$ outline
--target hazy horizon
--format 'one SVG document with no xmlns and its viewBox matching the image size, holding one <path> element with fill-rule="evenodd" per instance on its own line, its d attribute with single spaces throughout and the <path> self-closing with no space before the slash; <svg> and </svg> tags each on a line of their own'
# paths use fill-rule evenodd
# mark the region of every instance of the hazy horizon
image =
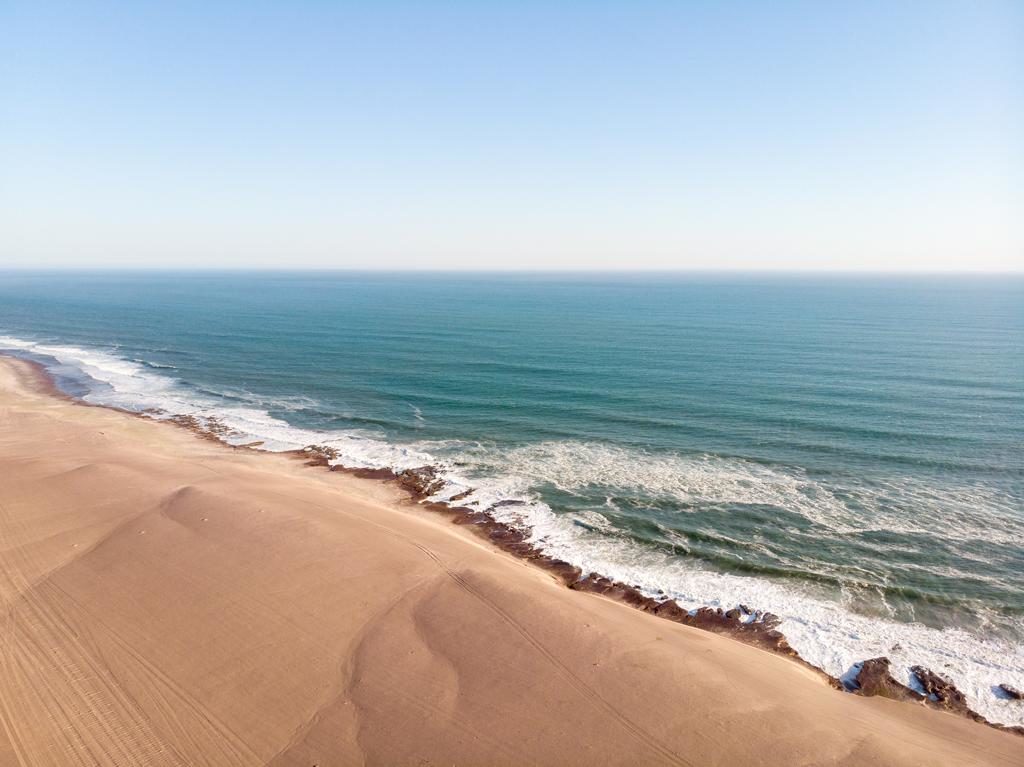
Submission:
<svg viewBox="0 0 1024 767">
<path fill-rule="evenodd" d="M 842 7 L 803 2 L 680 7 L 663 3 L 405 3 L 179 4 L 169 7 L 17 0 L 0 10 L 0 42 L 8 53 L 0 78 L 0 132 L 4 169 L 0 179 L 0 268 L 169 268 L 541 272 L 625 272 L 1021 273 L 1024 261 L 1024 5 L 1012 2 L 865 3 Z"/>
<path fill-rule="evenodd" d="M 0 266 L 0 274 L 95 273 L 144 274 L 162 272 L 173 274 L 259 273 L 300 274 L 312 273 L 335 274 L 391 274 L 511 276 L 604 276 L 722 276 L 733 277 L 752 276 L 781 277 L 786 276 L 871 278 L 905 277 L 938 278 L 969 277 L 988 278 L 1005 277 L 1024 278 L 1024 269 L 986 270 L 953 269 L 943 270 L 906 270 L 815 268 L 699 268 L 695 267 L 659 268 L 520 268 L 511 267 L 505 268 L 381 267 L 313 266 L 185 266 L 58 265 L 54 266 Z"/>
</svg>

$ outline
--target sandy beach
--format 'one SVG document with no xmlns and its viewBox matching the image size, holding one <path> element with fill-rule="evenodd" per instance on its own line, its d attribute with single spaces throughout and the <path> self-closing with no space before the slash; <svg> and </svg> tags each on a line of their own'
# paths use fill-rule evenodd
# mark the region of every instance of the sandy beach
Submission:
<svg viewBox="0 0 1024 767">
<path fill-rule="evenodd" d="M 919 705 L 838 693 L 817 674 L 783 657 L 690 627 L 671 623 L 594 594 L 569 590 L 553 575 L 500 551 L 447 519 L 419 508 L 392 485 L 310 467 L 285 456 L 226 447 L 175 427 L 108 409 L 81 405 L 52 392 L 30 364 L 0 357 L 0 662 L 0 765 L 309 765 L 834 764 L 909 765 L 1024 764 L 1024 739 Z"/>
</svg>

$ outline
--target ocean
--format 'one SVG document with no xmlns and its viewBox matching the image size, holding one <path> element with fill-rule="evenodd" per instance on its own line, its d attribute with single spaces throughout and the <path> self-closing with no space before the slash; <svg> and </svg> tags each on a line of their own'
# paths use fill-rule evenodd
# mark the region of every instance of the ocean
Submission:
<svg viewBox="0 0 1024 767">
<path fill-rule="evenodd" d="M 908 667 L 919 663 L 953 679 L 975 709 L 995 722 L 1024 725 L 1024 704 L 999 696 L 1000 682 L 1024 689 L 1024 277 L 659 274 L 510 274 L 295 272 L 0 272 L 0 349 L 46 363 L 64 390 L 91 402 L 146 412 L 157 418 L 181 414 L 218 419 L 231 430 L 228 440 L 280 451 L 315 444 L 333 447 L 344 466 L 405 468 L 437 464 L 448 481 L 437 499 L 472 491 L 458 503 L 491 510 L 554 556 L 679 601 L 688 608 L 744 604 L 780 615 L 782 632 L 805 659 L 837 676 L 849 674 L 858 661 L 886 654 L 902 682 L 914 683 Z"/>
</svg>

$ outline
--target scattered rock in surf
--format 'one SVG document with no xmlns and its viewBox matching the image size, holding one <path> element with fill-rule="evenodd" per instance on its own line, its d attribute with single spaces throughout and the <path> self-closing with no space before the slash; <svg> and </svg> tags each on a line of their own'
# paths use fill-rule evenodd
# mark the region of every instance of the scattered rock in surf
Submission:
<svg viewBox="0 0 1024 767">
<path fill-rule="evenodd" d="M 449 503 L 456 502 L 460 501 L 466 498 L 474 492 L 476 492 L 471 488 L 450 497 L 448 500 Z"/>
<path fill-rule="evenodd" d="M 515 506 L 526 505 L 526 501 L 514 499 L 504 499 L 506 500 L 501 500 L 494 503 L 488 508 L 492 508 L 491 509 L 510 506 Z"/>
<path fill-rule="evenodd" d="M 190 414 L 177 414 L 169 417 L 165 420 L 188 429 L 205 438 L 224 442 L 223 438 L 237 433 L 216 416 L 206 416 L 201 418 Z"/>
<path fill-rule="evenodd" d="M 879 696 L 896 700 L 922 703 L 930 707 L 955 713 L 977 721 L 991 725 L 999 729 L 1007 729 L 1020 733 L 1024 732 L 1018 728 L 1008 728 L 1001 725 L 993 725 L 980 715 L 969 708 L 965 697 L 950 681 L 922 666 L 912 666 L 911 671 L 926 694 L 922 694 L 895 680 L 889 672 L 891 662 L 885 656 L 864 661 L 856 676 L 852 686 L 847 686 L 851 691 L 864 696 Z"/>
<path fill-rule="evenodd" d="M 689 617 L 687 611 L 679 606 L 674 600 L 669 599 L 658 603 L 651 611 L 656 616 L 677 622 L 682 624 Z"/>
<path fill-rule="evenodd" d="M 167 420 L 177 425 L 197 431 L 199 431 L 201 427 L 199 420 L 193 415 L 178 414 L 169 417 Z"/>
<path fill-rule="evenodd" d="M 916 665 L 910 668 L 912 673 L 916 678 L 930 700 L 949 710 L 961 713 L 965 713 L 970 711 L 965 697 L 950 680 L 922 666 Z"/>
<path fill-rule="evenodd" d="M 578 580 L 581 574 L 580 568 L 565 561 L 556 558 L 544 556 L 538 559 L 536 563 L 541 566 L 550 571 L 568 585 Z"/>
<path fill-rule="evenodd" d="M 426 508 L 450 516 L 455 524 L 470 526 L 477 533 L 499 548 L 549 571 L 565 584 L 570 586 L 580 580 L 582 573 L 579 568 L 563 560 L 543 554 L 537 547 L 528 541 L 524 532 L 505 523 L 495 520 L 489 513 L 464 506 L 451 506 L 450 500 L 445 503 L 436 502 L 424 504 Z"/>
<path fill-rule="evenodd" d="M 204 429 L 208 434 L 219 437 L 226 436 L 232 434 L 233 430 L 217 417 L 213 416 L 208 416 L 203 418 L 203 425 Z"/>
<path fill-rule="evenodd" d="M 445 483 L 437 467 L 427 465 L 415 468 L 403 470 L 397 473 L 397 479 L 400 485 L 418 499 L 426 498 L 438 492 L 443 488 Z"/>
<path fill-rule="evenodd" d="M 599 594 L 619 600 L 662 618 L 716 633 L 724 634 L 778 653 L 792 657 L 799 657 L 776 627 L 781 620 L 769 612 L 761 615 L 747 622 L 739 609 L 733 609 L 726 612 L 720 607 L 714 608 L 707 606 L 701 607 L 691 613 L 680 606 L 672 599 L 659 600 L 646 596 L 637 588 L 591 572 L 585 577 L 569 584 L 571 589 Z"/>
<path fill-rule="evenodd" d="M 329 466 L 331 461 L 337 460 L 340 456 L 338 450 L 332 447 L 323 445 L 310 445 L 302 448 L 302 454 L 309 459 L 307 465 L 318 466 Z"/>
<path fill-rule="evenodd" d="M 336 464 L 331 467 L 332 471 L 344 472 L 360 478 L 384 480 L 394 480 L 397 476 L 393 470 L 389 468 L 350 468 Z"/>
<path fill-rule="evenodd" d="M 1024 692 L 1014 687 L 1007 684 L 999 684 L 998 689 L 1002 692 L 1004 696 L 1016 701 L 1024 700 Z"/>
<path fill-rule="evenodd" d="M 899 682 L 890 675 L 890 660 L 884 656 L 863 661 L 854 681 L 852 691 L 867 697 L 878 696 L 895 700 L 917 702 L 923 700 L 924 696 Z"/>
</svg>

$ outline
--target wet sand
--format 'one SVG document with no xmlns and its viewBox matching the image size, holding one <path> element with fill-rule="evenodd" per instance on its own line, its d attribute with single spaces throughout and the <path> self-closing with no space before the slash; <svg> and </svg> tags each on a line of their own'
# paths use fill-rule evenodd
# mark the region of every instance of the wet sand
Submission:
<svg viewBox="0 0 1024 767">
<path fill-rule="evenodd" d="M 1024 765 L 1024 738 L 918 705 L 840 693 L 814 672 L 777 654 L 665 620 L 595 594 L 567 589 L 555 575 L 503 552 L 444 517 L 420 509 L 393 485 L 305 466 L 284 456 L 228 448 L 179 428 L 103 408 L 83 406 L 53 393 L 27 363 L 0 358 L 0 765 L 240 765 L 723 764 L 1011 764 Z"/>
</svg>

